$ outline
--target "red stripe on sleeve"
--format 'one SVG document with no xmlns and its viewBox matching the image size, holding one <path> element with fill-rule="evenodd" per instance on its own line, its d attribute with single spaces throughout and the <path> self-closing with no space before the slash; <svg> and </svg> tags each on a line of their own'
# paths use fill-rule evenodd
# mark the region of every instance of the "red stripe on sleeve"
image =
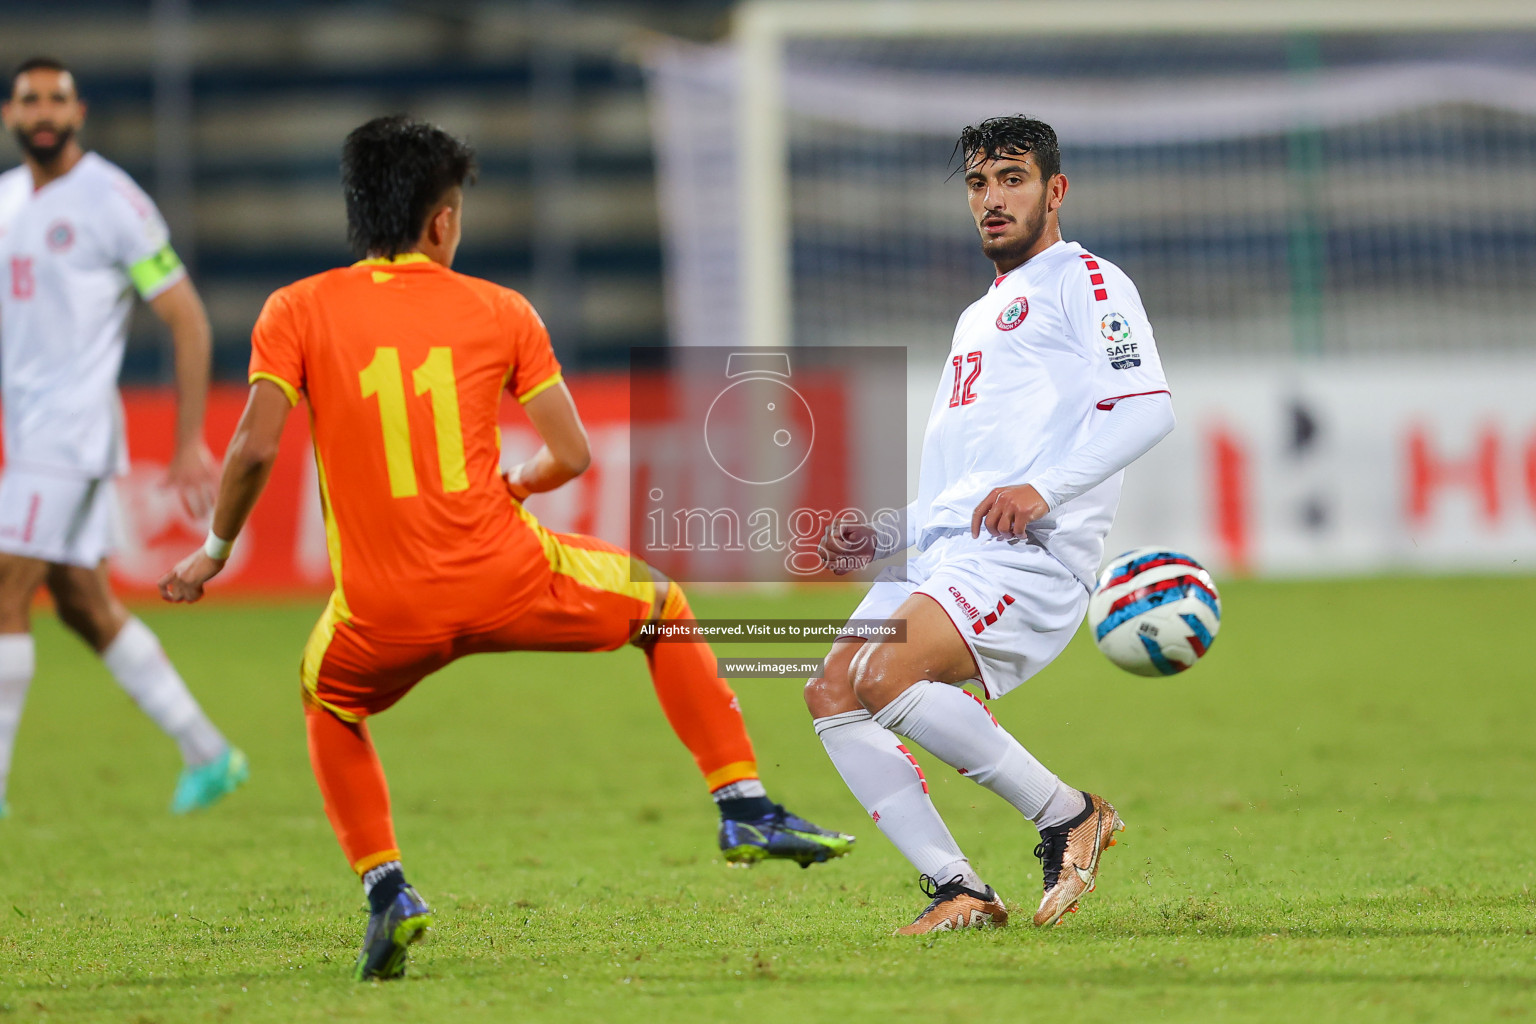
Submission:
<svg viewBox="0 0 1536 1024">
<path fill-rule="evenodd" d="M 1138 397 L 1147 395 L 1162 394 L 1172 394 L 1168 389 L 1160 389 L 1151 391 L 1116 396 L 1101 400 L 1096 404 L 1096 408 L 1101 411 L 1107 411 L 1112 410 L 1115 404 L 1121 400 L 1132 397 Z"/>
</svg>

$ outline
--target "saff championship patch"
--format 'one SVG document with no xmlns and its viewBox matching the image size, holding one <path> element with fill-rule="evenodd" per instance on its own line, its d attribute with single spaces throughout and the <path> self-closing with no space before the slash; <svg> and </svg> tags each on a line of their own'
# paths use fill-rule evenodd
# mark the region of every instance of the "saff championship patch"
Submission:
<svg viewBox="0 0 1536 1024">
<path fill-rule="evenodd" d="M 1027 316 L 1029 311 L 1029 304 L 1027 298 L 1022 296 L 1014 299 L 1005 307 L 996 319 L 996 326 L 999 330 L 1010 331 L 1019 326 Z"/>
<path fill-rule="evenodd" d="M 1140 366 L 1141 362 L 1137 343 L 1132 340 L 1132 331 L 1129 321 L 1119 313 L 1110 313 L 1103 317 L 1100 324 L 1101 335 L 1109 344 L 1105 350 L 1114 369 L 1124 369 Z"/>
</svg>

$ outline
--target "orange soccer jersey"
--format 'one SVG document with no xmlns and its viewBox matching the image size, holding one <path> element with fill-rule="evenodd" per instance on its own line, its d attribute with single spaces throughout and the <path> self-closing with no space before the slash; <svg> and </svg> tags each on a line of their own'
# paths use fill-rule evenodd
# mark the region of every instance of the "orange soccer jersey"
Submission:
<svg viewBox="0 0 1536 1024">
<path fill-rule="evenodd" d="M 427 675 L 467 652 L 520 649 L 606 650 L 629 640 L 635 620 L 650 616 L 656 591 L 646 567 L 621 549 L 595 538 L 550 532 L 511 498 L 499 474 L 499 402 L 503 387 L 525 402 L 562 379 L 544 327 L 530 305 L 518 293 L 450 270 L 417 253 L 326 272 L 277 291 L 268 301 L 253 332 L 252 380 L 272 380 L 294 402 L 307 391 L 335 591 L 305 651 L 301 675 L 309 699 L 351 720 L 385 709 Z"/>
<path fill-rule="evenodd" d="M 414 253 L 328 271 L 279 290 L 269 298 L 253 330 L 251 380 L 271 379 L 296 403 L 301 390 L 308 395 L 332 569 L 342 616 L 359 629 L 401 640 L 437 640 L 486 623 L 485 579 L 495 579 L 502 607 L 516 607 L 527 594 L 516 589 L 521 569 L 544 558 L 539 537 L 518 514 L 499 475 L 500 438 L 497 412 L 503 387 L 525 402 L 562 379 L 544 326 L 527 300 L 514 291 L 458 273 Z"/>
<path fill-rule="evenodd" d="M 251 379 L 272 381 L 296 404 L 301 391 L 307 393 L 335 590 L 305 649 L 301 670 L 312 761 L 330 818 L 350 862 L 359 873 L 398 858 L 384 777 L 362 719 L 389 708 L 426 676 L 465 654 L 514 650 L 608 650 L 632 639 L 636 621 L 651 617 L 658 590 L 644 564 L 598 538 L 550 532 L 510 496 L 499 474 L 499 403 L 504 388 L 525 402 L 562 379 L 544 327 L 526 299 L 512 291 L 452 271 L 417 253 L 368 261 L 299 281 L 271 295 L 254 329 Z M 705 644 L 678 643 L 646 653 L 662 707 L 712 789 L 757 777 L 755 760 L 735 696 L 715 672 L 714 656 Z M 680 588 L 669 588 L 661 616 L 679 620 L 693 617 Z"/>
</svg>

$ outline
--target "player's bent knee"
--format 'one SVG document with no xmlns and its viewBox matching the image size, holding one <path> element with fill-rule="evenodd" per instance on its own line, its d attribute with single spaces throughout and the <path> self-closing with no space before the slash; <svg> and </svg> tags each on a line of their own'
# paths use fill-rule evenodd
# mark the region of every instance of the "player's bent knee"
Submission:
<svg viewBox="0 0 1536 1024">
<path fill-rule="evenodd" d="M 803 691 L 803 697 L 808 710 L 813 718 L 819 718 L 838 713 L 847 709 L 846 705 L 853 700 L 852 692 L 847 683 L 846 678 L 836 678 L 824 676 L 810 678 Z"/>
<path fill-rule="evenodd" d="M 691 619 L 693 614 L 682 588 L 675 582 L 660 576 L 653 571 L 656 584 L 656 594 L 649 622 L 654 623 L 670 620 Z M 647 651 L 656 641 L 654 636 L 641 631 L 632 638 L 630 644 Z"/>
<path fill-rule="evenodd" d="M 892 645 L 881 642 L 869 642 L 864 645 L 849 665 L 849 681 L 853 695 L 860 705 L 871 712 L 879 711 L 917 681 L 901 673 L 896 652 L 891 649 Z"/>
<path fill-rule="evenodd" d="M 656 617 L 661 620 L 692 618 L 692 610 L 682 587 L 674 581 L 667 581 L 662 592 L 658 597 Z"/>
<path fill-rule="evenodd" d="M 863 655 L 869 643 L 862 638 L 852 637 L 843 637 L 835 640 L 824 660 L 824 674 L 845 681 L 851 679 L 854 662 Z"/>
<path fill-rule="evenodd" d="M 881 705 L 877 703 L 872 708 L 870 700 L 874 697 L 877 687 L 875 679 L 866 669 L 867 661 L 861 658 L 856 666 L 850 666 L 849 687 L 853 695 L 860 705 L 871 711 L 877 710 Z"/>
<path fill-rule="evenodd" d="M 850 709 L 849 704 L 857 706 L 850 684 L 849 665 L 863 641 L 840 641 L 835 643 L 824 659 L 820 674 L 808 680 L 803 692 L 803 698 L 813 717 L 822 717 Z"/>
</svg>

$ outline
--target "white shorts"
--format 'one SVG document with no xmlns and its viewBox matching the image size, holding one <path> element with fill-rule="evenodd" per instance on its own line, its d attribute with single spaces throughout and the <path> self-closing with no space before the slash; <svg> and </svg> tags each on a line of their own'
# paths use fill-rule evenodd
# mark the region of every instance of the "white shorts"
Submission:
<svg viewBox="0 0 1536 1024">
<path fill-rule="evenodd" d="M 84 478 L 31 469 L 7 467 L 0 475 L 0 551 L 57 564 L 95 567 L 113 549 L 118 530 L 118 513 L 113 478 Z"/>
<path fill-rule="evenodd" d="M 1064 650 L 1084 618 L 1090 594 L 1085 586 L 1065 565 L 1039 545 L 1023 540 L 972 539 L 967 531 L 943 537 L 908 561 L 904 580 L 898 567 L 879 574 L 851 619 L 888 620 L 912 593 L 921 593 L 935 600 L 949 617 L 980 667 L 979 679 L 989 698 L 1001 697 L 1044 668 Z"/>
</svg>

